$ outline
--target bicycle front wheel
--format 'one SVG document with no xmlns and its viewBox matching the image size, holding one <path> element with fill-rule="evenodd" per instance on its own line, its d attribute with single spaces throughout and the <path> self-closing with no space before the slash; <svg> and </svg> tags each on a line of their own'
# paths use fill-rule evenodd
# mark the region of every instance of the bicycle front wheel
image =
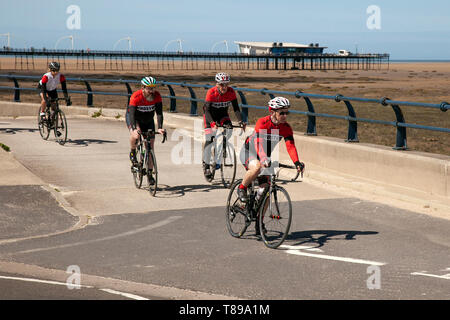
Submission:
<svg viewBox="0 0 450 320">
<path fill-rule="evenodd" d="M 226 212 L 226 218 L 227 228 L 229 232 L 233 237 L 240 238 L 245 232 L 251 222 L 248 218 L 246 204 L 241 202 L 237 194 L 237 189 L 240 184 L 242 180 L 238 180 L 231 186 L 227 201 Z"/>
<path fill-rule="evenodd" d="M 140 189 L 141 185 L 142 187 L 143 175 L 144 156 L 145 150 L 144 151 L 143 148 L 142 143 L 138 143 L 137 147 L 136 148 L 136 154 L 138 165 L 136 166 L 132 166 L 131 168 L 136 188 Z"/>
<path fill-rule="evenodd" d="M 158 175 L 157 164 L 155 154 L 153 149 L 150 149 L 150 151 L 148 154 L 149 160 L 148 158 L 147 165 L 147 176 L 149 188 L 149 191 L 152 196 L 155 196 L 157 189 Z M 151 168 L 151 164 L 153 164 L 153 169 L 149 169 Z"/>
<path fill-rule="evenodd" d="M 60 145 L 64 145 L 67 140 L 67 123 L 65 115 L 63 111 L 62 110 L 58 110 L 56 114 L 55 113 L 54 132 L 56 140 Z"/>
<path fill-rule="evenodd" d="M 289 233 L 292 217 L 292 204 L 288 193 L 283 187 L 275 186 L 270 196 L 266 196 L 260 209 L 258 222 L 261 236 L 264 243 L 267 247 L 275 249 L 283 243 Z"/>
<path fill-rule="evenodd" d="M 38 116 L 38 127 L 41 137 L 45 140 L 47 140 L 49 136 L 50 132 L 50 130 L 49 121 L 47 117 L 43 119 L 41 118 L 40 113 L 40 109 L 39 107 Z"/>
<path fill-rule="evenodd" d="M 236 173 L 236 154 L 233 147 L 230 143 L 224 143 L 221 152 L 221 164 L 220 166 L 222 182 L 225 187 L 230 188 L 234 181 Z"/>
</svg>

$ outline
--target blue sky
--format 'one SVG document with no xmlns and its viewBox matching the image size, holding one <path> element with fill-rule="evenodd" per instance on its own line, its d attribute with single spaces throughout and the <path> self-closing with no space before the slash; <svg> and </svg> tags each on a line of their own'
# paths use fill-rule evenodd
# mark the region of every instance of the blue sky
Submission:
<svg viewBox="0 0 450 320">
<path fill-rule="evenodd" d="M 68 0 L 2 0 L 0 4 L 0 34 L 11 33 L 11 47 L 20 48 L 29 47 L 54 49 L 58 39 L 69 35 L 73 36 L 75 49 L 111 49 L 126 50 L 129 42 L 117 40 L 127 37 L 132 37 L 132 49 L 137 50 L 163 51 L 166 46 L 168 51 L 178 50 L 179 43 L 171 40 L 180 39 L 184 51 L 210 51 L 214 44 L 216 51 L 226 52 L 223 40 L 227 41 L 230 53 L 238 51 L 234 41 L 257 41 L 309 43 L 318 43 L 328 47 L 325 52 L 335 52 L 340 49 L 371 53 L 391 53 L 391 59 L 450 59 L 450 0 L 409 1 L 361 0 L 318 0 L 314 2 L 301 0 L 255 1 L 236 0 L 222 1 L 188 1 L 168 0 L 164 1 Z M 66 22 L 72 16 L 65 12 L 70 5 L 77 5 L 80 9 L 80 29 L 68 29 Z M 366 22 L 372 16 L 365 11 L 371 4 L 380 8 L 379 29 L 369 29 Z M 62 39 L 58 44 L 58 48 L 71 48 L 70 39 Z M 6 36 L 0 36 L 0 46 L 6 45 Z"/>
</svg>

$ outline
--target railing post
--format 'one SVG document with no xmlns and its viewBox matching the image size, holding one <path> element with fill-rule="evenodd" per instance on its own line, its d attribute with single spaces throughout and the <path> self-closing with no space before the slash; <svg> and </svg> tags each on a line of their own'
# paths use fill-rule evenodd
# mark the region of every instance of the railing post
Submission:
<svg viewBox="0 0 450 320">
<path fill-rule="evenodd" d="M 242 106 L 242 110 L 241 114 L 242 116 L 242 120 L 243 122 L 248 124 L 248 107 L 246 107 Z M 242 91 L 237 91 L 240 97 L 242 105 L 246 105 L 248 104 L 245 96 Z"/>
<path fill-rule="evenodd" d="M 197 99 L 196 95 L 192 87 L 186 86 L 186 83 L 182 83 L 181 86 L 183 87 L 187 87 L 190 93 L 191 97 L 191 108 L 190 115 L 193 116 L 198 116 L 197 111 L 197 103 L 196 99 Z"/>
<path fill-rule="evenodd" d="M 357 136 L 357 122 L 354 120 L 349 119 L 348 134 L 347 139 L 344 141 L 349 142 L 359 142 L 359 140 Z M 349 101 L 345 100 L 344 101 L 344 102 L 347 108 L 349 117 L 356 118 L 356 114 L 353 107 Z M 338 102 L 342 101 L 342 97 L 344 97 L 340 94 L 336 94 L 335 101 Z"/>
<path fill-rule="evenodd" d="M 307 130 L 305 134 L 305 135 L 312 136 L 317 136 L 316 127 L 316 118 L 314 115 L 308 114 L 308 119 Z M 308 112 L 314 114 L 315 112 L 314 107 L 311 101 L 308 97 L 304 96 L 303 96 L 308 108 Z M 298 98 L 302 97 L 301 93 L 303 93 L 299 90 L 295 91 L 295 96 Z"/>
<path fill-rule="evenodd" d="M 121 79 L 120 79 L 125 85 L 126 86 L 128 95 L 127 100 L 127 107 L 129 104 L 130 100 L 132 93 L 133 93 L 131 88 L 128 82 L 124 81 Z"/>
<path fill-rule="evenodd" d="M 93 106 L 93 97 L 92 90 L 90 84 L 86 81 L 88 80 L 81 79 L 79 79 L 85 83 L 87 91 L 87 106 L 89 107 Z"/>
<path fill-rule="evenodd" d="M 261 94 L 265 95 L 267 90 L 268 90 L 267 88 L 263 88 L 262 90 L 261 88 Z M 268 93 L 271 100 L 272 99 L 275 97 L 272 93 Z"/>
<path fill-rule="evenodd" d="M 14 77 L 9 78 L 14 82 L 15 89 L 14 92 L 14 102 L 20 102 L 20 89 L 19 84 L 16 78 Z"/>
<path fill-rule="evenodd" d="M 170 107 L 169 112 L 175 113 L 177 112 L 176 107 L 176 98 L 174 98 L 176 96 L 175 92 L 172 87 L 171 85 L 167 85 L 168 88 L 170 93 L 170 96 L 173 97 L 173 98 L 170 98 Z"/>
<path fill-rule="evenodd" d="M 407 146 L 406 127 L 402 127 L 397 124 L 400 123 L 405 123 L 405 120 L 402 112 L 398 105 L 391 105 L 391 106 L 395 113 L 396 117 L 396 126 L 397 130 L 396 135 L 396 146 L 392 148 L 395 150 L 407 150 Z M 381 99 L 381 103 L 383 106 L 387 106 L 389 104 L 385 102 L 390 99 L 385 97 Z"/>
</svg>

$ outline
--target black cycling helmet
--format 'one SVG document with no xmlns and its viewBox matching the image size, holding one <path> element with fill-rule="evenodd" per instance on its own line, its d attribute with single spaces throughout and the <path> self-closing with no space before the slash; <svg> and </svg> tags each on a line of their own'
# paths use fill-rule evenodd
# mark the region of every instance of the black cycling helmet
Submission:
<svg viewBox="0 0 450 320">
<path fill-rule="evenodd" d="M 59 71 L 60 69 L 60 64 L 57 62 L 50 62 L 49 65 L 49 69 L 52 71 Z"/>
</svg>

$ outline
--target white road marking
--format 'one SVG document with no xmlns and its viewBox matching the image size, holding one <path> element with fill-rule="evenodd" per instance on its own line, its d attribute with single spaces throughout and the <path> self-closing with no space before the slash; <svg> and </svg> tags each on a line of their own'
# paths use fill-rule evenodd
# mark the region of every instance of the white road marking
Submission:
<svg viewBox="0 0 450 320">
<path fill-rule="evenodd" d="M 166 225 L 183 217 L 181 216 L 172 216 L 162 221 L 140 228 L 122 233 L 97 239 L 85 241 L 78 242 L 57 246 L 41 248 L 32 249 L 28 250 L 20 251 L 14 254 L 20 254 L 31 253 L 49 250 L 65 248 L 81 245 L 84 245 L 102 241 L 117 239 L 118 238 L 132 235 L 154 229 Z"/>
<path fill-rule="evenodd" d="M 31 278 L 16 277 L 6 276 L 0 276 L 0 279 L 13 280 L 29 282 L 42 283 L 42 284 L 59 285 L 66 286 L 69 284 L 65 283 L 56 281 L 43 280 Z M 100 289 L 98 290 L 103 291 L 111 294 L 120 295 L 126 297 L 130 299 L 139 300 L 149 300 L 149 299 L 136 295 L 118 291 L 110 289 Z M 88 288 L 92 289 L 95 287 L 91 286 L 72 284 L 71 282 L 70 286 L 74 289 Z"/>
<path fill-rule="evenodd" d="M 68 284 L 64 282 L 51 281 L 47 280 L 43 280 L 31 278 L 14 277 L 6 276 L 0 276 L 1 279 L 16 280 L 30 282 L 34 282 L 46 284 L 61 285 L 67 286 Z M 72 284 L 71 282 L 70 286 L 76 288 L 74 289 L 83 288 L 94 288 L 91 286 L 87 286 L 75 284 Z"/>
<path fill-rule="evenodd" d="M 387 265 L 385 264 L 387 263 L 374 261 L 359 259 L 345 257 L 341 257 L 322 254 L 317 254 L 301 251 L 300 250 L 305 246 L 285 246 L 283 245 L 279 247 L 284 247 L 289 249 L 285 251 L 285 252 L 289 254 L 312 257 L 316 258 L 323 259 L 338 261 L 353 263 L 380 266 Z M 305 250 L 311 250 L 310 246 L 305 248 L 308 248 Z"/>
<path fill-rule="evenodd" d="M 138 300 L 151 300 L 137 295 L 122 292 L 110 289 L 100 289 L 101 291 L 108 292 L 108 293 L 120 295 L 131 299 Z"/>
<path fill-rule="evenodd" d="M 450 280 L 450 273 L 448 274 L 441 275 L 429 274 L 425 271 L 423 272 L 414 272 L 410 274 L 413 275 L 420 275 L 425 276 L 438 278 L 443 279 Z M 448 271 L 448 267 L 446 270 Z"/>
<path fill-rule="evenodd" d="M 295 250 L 304 250 L 318 252 L 322 252 L 324 251 L 320 249 L 315 247 L 309 246 L 299 245 L 295 246 L 285 245 L 281 245 L 280 248 L 283 248 Z"/>
</svg>

